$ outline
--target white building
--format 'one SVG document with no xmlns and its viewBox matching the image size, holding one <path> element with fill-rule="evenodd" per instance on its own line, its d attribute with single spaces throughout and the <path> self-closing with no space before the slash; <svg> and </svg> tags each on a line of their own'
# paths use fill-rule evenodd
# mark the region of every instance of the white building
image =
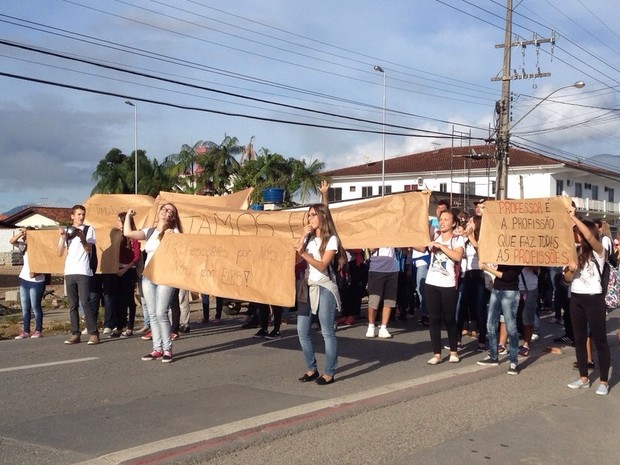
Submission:
<svg viewBox="0 0 620 465">
<path fill-rule="evenodd" d="M 469 210 L 473 209 L 473 201 L 482 198 L 495 198 L 496 176 L 496 164 L 493 158 L 493 147 L 479 146 L 445 148 L 385 160 L 385 194 L 426 189 L 433 191 L 431 202 L 436 202 L 441 198 L 448 198 L 454 207 Z M 510 148 L 509 156 L 507 198 L 512 199 L 553 197 L 559 195 L 572 196 L 580 215 L 592 218 L 604 218 L 616 231 L 620 222 L 620 177 L 618 173 L 579 163 L 573 163 L 514 148 Z M 344 201 L 382 195 L 382 161 L 375 162 L 334 170 L 324 173 L 331 178 L 330 201 Z"/>
</svg>

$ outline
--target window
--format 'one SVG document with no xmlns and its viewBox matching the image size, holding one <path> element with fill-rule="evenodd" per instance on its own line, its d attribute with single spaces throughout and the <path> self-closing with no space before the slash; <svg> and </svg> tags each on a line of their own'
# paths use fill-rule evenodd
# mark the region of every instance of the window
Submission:
<svg viewBox="0 0 620 465">
<path fill-rule="evenodd" d="M 575 197 L 582 197 L 583 193 L 583 187 L 582 183 L 578 182 L 576 182 L 575 185 Z"/>
<path fill-rule="evenodd" d="M 330 202 L 334 201 L 338 201 L 342 200 L 342 188 L 338 187 L 339 188 L 331 188 L 331 186 L 328 190 L 328 199 Z"/>
<path fill-rule="evenodd" d="M 615 202 L 614 197 L 614 189 L 612 188 L 608 188 L 608 201 L 611 202 Z"/>
<path fill-rule="evenodd" d="M 442 192 L 447 192 L 447 183 L 440 183 L 439 187 L 439 191 Z"/>
<path fill-rule="evenodd" d="M 599 200 L 599 186 L 597 185 L 592 185 L 591 187 L 592 191 L 592 195 L 591 196 L 592 200 Z"/>
<path fill-rule="evenodd" d="M 470 182 L 466 184 L 466 190 L 467 188 L 466 194 L 469 195 L 475 195 L 475 182 Z"/>
<path fill-rule="evenodd" d="M 385 192 L 386 194 L 390 194 L 392 191 L 391 185 L 386 185 L 385 188 Z M 379 186 L 378 190 L 379 195 L 382 195 L 382 186 Z"/>
<path fill-rule="evenodd" d="M 371 197 L 373 194 L 373 190 L 372 186 L 362 186 L 362 198 L 369 197 Z"/>
<path fill-rule="evenodd" d="M 556 195 L 560 196 L 561 195 L 563 194 L 564 190 L 564 182 L 565 181 L 557 179 L 559 180 L 556 180 Z"/>
<path fill-rule="evenodd" d="M 351 187 L 350 185 L 349 192 L 356 192 L 356 187 L 357 186 L 353 185 Z"/>
<path fill-rule="evenodd" d="M 496 195 L 497 183 L 497 181 L 491 181 L 491 193 L 492 195 Z"/>
</svg>

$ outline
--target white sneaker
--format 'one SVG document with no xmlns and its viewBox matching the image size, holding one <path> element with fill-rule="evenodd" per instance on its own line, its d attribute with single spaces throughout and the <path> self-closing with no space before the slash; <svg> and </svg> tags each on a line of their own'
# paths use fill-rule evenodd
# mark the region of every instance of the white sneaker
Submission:
<svg viewBox="0 0 620 465">
<path fill-rule="evenodd" d="M 535 333 L 533 333 L 531 337 L 531 341 L 535 341 L 539 339 L 539 335 Z"/>
<path fill-rule="evenodd" d="M 369 326 L 367 331 L 366 333 L 366 337 L 369 338 L 373 338 L 376 336 L 375 333 L 375 327 L 373 326 Z"/>
<path fill-rule="evenodd" d="M 572 382 L 567 384 L 568 387 L 572 389 L 589 388 L 590 386 L 590 381 L 588 380 L 584 382 L 581 378 L 578 378 L 578 379 Z"/>
<path fill-rule="evenodd" d="M 388 339 L 393 337 L 386 328 L 383 327 L 379 329 L 378 336 L 380 338 Z"/>
<path fill-rule="evenodd" d="M 432 365 L 436 365 L 440 363 L 442 361 L 440 357 L 436 357 L 434 356 L 426 362 L 428 363 L 426 364 Z"/>
<path fill-rule="evenodd" d="M 456 355 L 450 355 L 449 359 L 449 363 L 458 363 L 460 362 L 460 358 Z"/>
<path fill-rule="evenodd" d="M 89 333 L 88 334 L 88 329 L 86 328 L 84 328 L 81 332 L 82 335 L 88 335 Z"/>
<path fill-rule="evenodd" d="M 103 334 L 110 334 L 112 333 L 112 329 L 107 327 L 105 329 L 104 327 Z"/>
<path fill-rule="evenodd" d="M 595 394 L 599 395 L 604 396 L 608 395 L 609 390 L 608 385 L 607 385 L 600 383 L 595 392 Z"/>
</svg>

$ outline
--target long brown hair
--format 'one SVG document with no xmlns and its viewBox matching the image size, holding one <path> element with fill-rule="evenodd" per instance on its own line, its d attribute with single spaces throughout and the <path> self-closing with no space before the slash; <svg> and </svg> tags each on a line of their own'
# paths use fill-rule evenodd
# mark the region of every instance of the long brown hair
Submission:
<svg viewBox="0 0 620 465">
<path fill-rule="evenodd" d="M 577 228 L 576 231 L 580 238 L 580 243 L 578 249 L 578 254 L 577 259 L 578 263 L 578 267 L 580 270 L 584 268 L 585 264 L 592 258 L 593 249 L 589 242 L 585 239 L 580 231 Z M 599 231 L 595 223 L 588 220 L 584 220 L 583 224 L 587 226 L 591 234 L 595 237 L 597 241 L 600 240 L 600 236 Z"/>
<path fill-rule="evenodd" d="M 338 265 L 338 269 L 340 269 L 346 265 L 347 261 L 346 252 L 343 247 L 339 237 L 332 217 L 329 208 L 325 205 L 321 203 L 317 203 L 309 206 L 309 211 L 313 208 L 319 219 L 319 224 L 321 244 L 319 250 L 321 256 L 324 254 L 328 241 L 331 236 L 336 236 L 338 245 L 337 255 L 336 256 Z"/>
</svg>

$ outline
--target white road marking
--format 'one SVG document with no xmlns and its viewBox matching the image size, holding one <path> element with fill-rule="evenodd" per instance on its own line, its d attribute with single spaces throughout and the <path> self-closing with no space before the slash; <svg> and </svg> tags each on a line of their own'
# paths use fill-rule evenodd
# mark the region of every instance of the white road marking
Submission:
<svg viewBox="0 0 620 465">
<path fill-rule="evenodd" d="M 83 362 L 96 360 L 100 359 L 97 357 L 88 357 L 84 358 L 69 360 L 65 360 L 61 361 L 44 363 L 12 367 L 4 368 L 0 369 L 0 373 L 14 371 L 31 369 L 43 367 Z"/>
</svg>

